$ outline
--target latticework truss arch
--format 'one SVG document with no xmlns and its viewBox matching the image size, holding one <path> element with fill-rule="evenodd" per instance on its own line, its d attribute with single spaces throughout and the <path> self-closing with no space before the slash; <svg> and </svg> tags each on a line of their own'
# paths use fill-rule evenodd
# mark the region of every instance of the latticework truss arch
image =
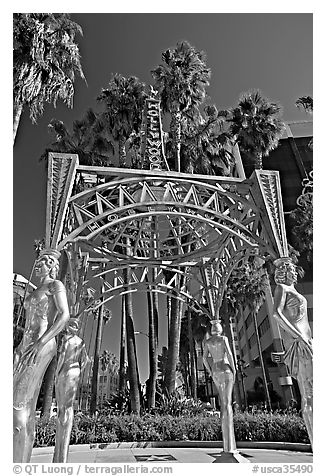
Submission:
<svg viewBox="0 0 326 476">
<path fill-rule="evenodd" d="M 77 252 L 72 255 L 76 261 L 83 254 L 90 263 L 101 263 L 102 278 L 127 266 L 145 270 L 151 267 L 157 268 L 159 280 L 164 266 L 169 266 L 172 273 L 187 273 L 186 289 L 177 289 L 181 300 L 196 301 L 200 304 L 205 300 L 211 315 L 217 316 L 228 278 L 236 264 L 245 259 L 251 254 L 270 255 L 275 258 L 287 255 L 287 250 L 278 173 L 271 171 L 256 171 L 249 180 L 232 178 L 192 175 L 163 171 L 151 171 L 79 166 L 71 157 L 51 157 L 49 173 L 66 173 L 69 183 L 48 194 L 53 203 L 48 204 L 49 216 L 47 243 L 60 249 L 74 248 Z M 164 280 L 150 283 L 138 278 L 132 282 L 113 285 L 105 278 L 108 299 L 120 294 L 148 289 L 167 293 L 171 291 Z M 53 188 L 56 183 L 65 184 L 64 176 L 55 180 L 52 176 L 48 183 Z M 66 160 L 66 167 L 51 167 L 51 161 Z M 91 266 L 86 274 L 94 279 L 98 274 Z M 191 287 L 197 280 L 198 286 L 195 297 Z M 81 293 L 80 285 L 76 293 Z"/>
</svg>

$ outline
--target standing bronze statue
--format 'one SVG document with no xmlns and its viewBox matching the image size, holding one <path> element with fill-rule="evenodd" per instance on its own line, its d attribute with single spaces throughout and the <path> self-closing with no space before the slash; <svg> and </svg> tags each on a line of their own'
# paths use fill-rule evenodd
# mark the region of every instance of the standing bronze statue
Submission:
<svg viewBox="0 0 326 476">
<path fill-rule="evenodd" d="M 55 379 L 55 392 L 58 411 L 57 415 L 56 436 L 53 463 L 66 463 L 68 458 L 69 444 L 73 421 L 74 411 L 73 407 L 76 395 L 81 373 L 89 361 L 84 341 L 76 335 L 78 331 L 79 323 L 78 319 L 71 318 L 69 321 L 62 337 Z"/>
<path fill-rule="evenodd" d="M 23 337 L 21 342 L 15 351 L 14 358 L 13 393 L 13 459 L 15 463 L 24 463 L 30 461 L 34 439 L 35 417 L 36 404 L 44 374 L 52 359 L 56 355 L 57 347 L 55 337 L 61 332 L 69 318 L 69 311 L 65 288 L 62 282 L 56 279 L 59 266 L 60 253 L 52 249 L 42 250 L 35 266 L 35 273 L 41 283 L 26 299 L 24 306 L 26 310 L 26 323 Z"/>
<path fill-rule="evenodd" d="M 275 276 L 276 289 L 274 295 L 274 316 L 281 327 L 285 330 L 284 345 L 286 350 L 283 358 L 289 369 L 289 374 L 297 380 L 301 396 L 301 402 L 302 414 L 307 430 L 311 444 L 313 444 L 313 358 L 312 337 L 307 314 L 307 303 L 306 298 L 295 289 L 294 285 L 297 281 L 297 274 L 296 269 L 290 258 L 279 258 L 273 263 L 276 265 Z"/>
<path fill-rule="evenodd" d="M 203 362 L 214 382 L 218 392 L 219 399 L 221 410 L 221 416 L 223 443 L 223 451 L 226 453 L 233 453 L 237 452 L 234 432 L 232 402 L 232 394 L 236 372 L 234 361 L 227 337 L 222 334 L 223 329 L 218 319 L 211 321 L 211 336 L 205 341 L 203 355 Z M 211 356 L 212 362 L 209 363 L 208 357 Z"/>
</svg>

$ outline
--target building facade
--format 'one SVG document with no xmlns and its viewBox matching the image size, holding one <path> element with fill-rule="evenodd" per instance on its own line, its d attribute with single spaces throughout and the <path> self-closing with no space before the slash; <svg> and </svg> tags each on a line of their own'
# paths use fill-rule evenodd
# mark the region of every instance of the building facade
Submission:
<svg viewBox="0 0 326 476">
<path fill-rule="evenodd" d="M 281 187 L 286 229 L 289 243 L 294 246 L 291 226 L 290 212 L 297 207 L 297 199 L 302 194 L 303 186 L 302 181 L 311 179 L 311 173 L 313 169 L 313 156 L 311 144 L 312 138 L 312 121 L 286 123 L 286 131 L 276 150 L 271 152 L 270 156 L 264 159 L 264 169 L 278 170 L 280 174 Z M 260 310 L 257 319 L 258 331 L 268 385 L 273 406 L 285 406 L 291 399 L 300 400 L 296 383 L 289 377 L 285 364 L 276 364 L 271 357 L 271 352 L 279 352 L 283 350 L 282 340 L 283 330 L 279 328 L 273 317 L 273 294 L 276 283 L 272 282 L 264 304 Z M 257 336 L 252 315 L 247 308 L 237 314 L 235 321 L 232 325 L 235 343 L 234 348 L 239 364 L 240 393 L 244 402 L 244 390 L 249 404 L 263 394 L 262 383 L 262 373 L 257 342 Z M 296 287 L 298 291 L 306 297 L 308 304 L 308 317 L 311 328 L 313 331 L 313 302 L 312 263 L 307 261 L 303 255 L 298 263 L 305 271 L 304 277 L 298 280 Z M 252 165 L 244 164 L 247 176 L 251 173 Z"/>
</svg>

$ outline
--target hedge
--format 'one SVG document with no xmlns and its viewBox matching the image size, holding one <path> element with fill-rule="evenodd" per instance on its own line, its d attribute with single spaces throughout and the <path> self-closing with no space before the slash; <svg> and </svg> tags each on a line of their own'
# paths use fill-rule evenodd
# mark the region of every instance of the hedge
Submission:
<svg viewBox="0 0 326 476">
<path fill-rule="evenodd" d="M 169 415 L 154 415 L 146 414 L 140 417 L 133 415 L 117 415 L 92 417 L 80 414 L 75 416 L 71 434 L 70 444 L 108 443 L 114 442 L 149 441 L 178 441 L 182 440 L 213 441 L 222 441 L 221 419 L 216 415 L 202 416 L 187 416 L 173 417 Z M 296 414 L 242 413 L 234 414 L 234 424 L 236 441 L 263 441 L 309 443 L 308 435 L 302 418 Z M 52 417 L 50 420 L 38 419 L 36 423 L 34 446 L 38 447 L 45 446 L 53 446 L 55 442 L 56 417 Z"/>
</svg>

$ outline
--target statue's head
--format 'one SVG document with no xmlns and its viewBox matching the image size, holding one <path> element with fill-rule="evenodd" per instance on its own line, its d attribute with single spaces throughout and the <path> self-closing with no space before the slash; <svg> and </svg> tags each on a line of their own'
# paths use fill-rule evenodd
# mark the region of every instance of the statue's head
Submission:
<svg viewBox="0 0 326 476">
<path fill-rule="evenodd" d="M 211 323 L 211 334 L 214 335 L 221 335 L 223 331 L 223 328 L 221 324 L 220 320 L 212 320 Z"/>
<path fill-rule="evenodd" d="M 274 278 L 276 284 L 285 284 L 289 285 L 297 283 L 297 273 L 296 268 L 291 259 L 287 257 L 283 257 L 273 261 L 276 267 L 275 271 Z"/>
<path fill-rule="evenodd" d="M 40 254 L 36 262 L 35 268 L 35 272 L 37 276 L 42 277 L 49 276 L 53 279 L 55 279 L 59 270 L 59 264 L 60 252 L 54 249 L 49 248 L 41 250 Z"/>
</svg>

